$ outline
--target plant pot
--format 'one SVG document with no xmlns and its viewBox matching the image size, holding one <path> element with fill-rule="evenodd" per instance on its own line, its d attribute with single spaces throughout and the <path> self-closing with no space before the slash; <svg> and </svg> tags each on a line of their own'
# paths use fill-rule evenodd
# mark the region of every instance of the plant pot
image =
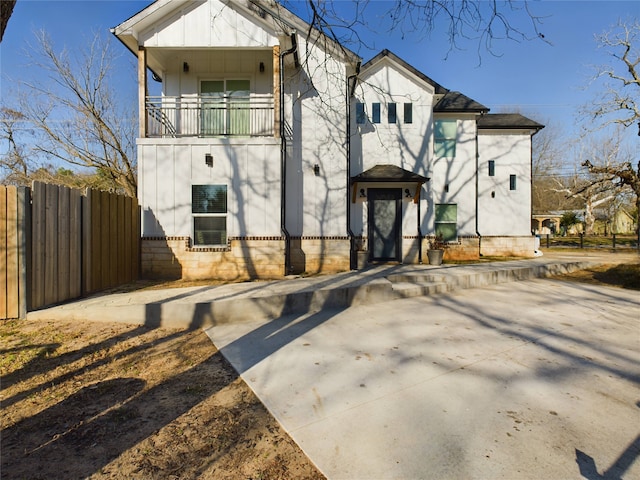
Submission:
<svg viewBox="0 0 640 480">
<path fill-rule="evenodd" d="M 366 268 L 368 264 L 368 251 L 358 251 L 357 254 L 357 269 L 360 270 Z"/>
<path fill-rule="evenodd" d="M 443 260 L 444 250 L 440 249 L 432 249 L 427 251 L 428 260 L 430 265 L 441 265 Z"/>
</svg>

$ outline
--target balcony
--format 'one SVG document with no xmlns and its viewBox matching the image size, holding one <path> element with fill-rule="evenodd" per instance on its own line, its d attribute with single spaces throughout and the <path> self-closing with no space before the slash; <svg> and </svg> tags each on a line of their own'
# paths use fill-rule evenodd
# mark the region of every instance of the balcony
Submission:
<svg viewBox="0 0 640 480">
<path fill-rule="evenodd" d="M 158 96 L 147 96 L 145 104 L 147 115 L 147 137 L 166 138 L 191 137 L 266 137 L 274 136 L 275 124 L 273 95 L 253 95 L 247 96 L 230 95 L 208 96 L 182 96 L 178 97 Z"/>
</svg>

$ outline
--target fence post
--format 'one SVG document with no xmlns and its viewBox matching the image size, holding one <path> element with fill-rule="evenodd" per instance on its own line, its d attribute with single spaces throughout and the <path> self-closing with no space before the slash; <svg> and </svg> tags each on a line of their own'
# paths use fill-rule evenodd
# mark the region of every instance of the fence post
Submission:
<svg viewBox="0 0 640 480">
<path fill-rule="evenodd" d="M 580 248 L 583 249 L 584 247 L 583 241 L 584 235 L 584 233 L 580 232 L 579 236 L 580 238 Z"/>
<path fill-rule="evenodd" d="M 616 235 L 614 232 L 612 235 L 612 246 L 615 251 L 616 248 Z"/>
<path fill-rule="evenodd" d="M 549 248 L 550 248 L 550 235 L 548 232 L 546 235 L 546 247 Z"/>
</svg>

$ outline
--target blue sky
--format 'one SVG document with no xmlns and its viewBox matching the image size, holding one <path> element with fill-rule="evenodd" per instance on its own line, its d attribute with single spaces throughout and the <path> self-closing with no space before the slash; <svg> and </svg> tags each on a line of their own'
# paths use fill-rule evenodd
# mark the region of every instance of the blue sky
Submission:
<svg viewBox="0 0 640 480">
<path fill-rule="evenodd" d="M 428 38 L 410 34 L 401 39 L 400 32 L 385 33 L 377 24 L 381 20 L 374 15 L 369 18 L 372 31 L 363 30 L 363 35 L 376 49 L 361 48 L 358 52 L 366 61 L 383 48 L 387 48 L 421 71 L 451 90 L 457 90 L 498 112 L 514 110 L 519 111 L 542 123 L 561 125 L 569 132 L 574 128 L 576 110 L 596 92 L 582 90 L 593 70 L 589 66 L 611 60 L 596 45 L 594 35 L 606 31 L 619 20 L 640 17 L 640 1 L 591 1 L 587 0 L 559 1 L 531 1 L 530 10 L 544 19 L 540 29 L 550 44 L 538 40 L 517 42 L 501 41 L 494 45 L 499 57 L 482 51 L 480 66 L 475 42 L 463 42 L 464 50 L 453 50 L 445 60 L 449 42 L 443 32 L 435 32 Z M 57 47 L 72 46 L 95 30 L 107 31 L 148 5 L 150 1 L 91 0 L 61 1 L 18 0 L 0 47 L 0 92 L 3 99 L 7 97 L 15 80 L 30 74 L 23 52 L 24 46 L 33 39 L 33 30 L 43 28 L 48 31 Z M 133 58 L 125 48 L 116 44 L 116 50 L 121 49 L 123 91 L 135 92 Z M 376 2 L 371 9 L 373 14 L 385 6 Z"/>
</svg>

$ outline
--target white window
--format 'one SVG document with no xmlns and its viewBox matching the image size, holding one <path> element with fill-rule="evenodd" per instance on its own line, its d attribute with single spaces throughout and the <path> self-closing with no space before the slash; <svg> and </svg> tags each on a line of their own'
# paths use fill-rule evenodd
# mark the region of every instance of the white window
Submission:
<svg viewBox="0 0 640 480">
<path fill-rule="evenodd" d="M 194 229 L 194 245 L 199 246 L 222 245 L 226 245 L 227 241 L 227 227 L 226 223 L 227 209 L 227 185 L 192 185 L 192 209 Z"/>
<path fill-rule="evenodd" d="M 457 121 L 455 120 L 435 120 L 434 133 L 434 152 L 436 157 L 446 157 L 451 158 L 455 157 L 456 151 Z"/>
</svg>

